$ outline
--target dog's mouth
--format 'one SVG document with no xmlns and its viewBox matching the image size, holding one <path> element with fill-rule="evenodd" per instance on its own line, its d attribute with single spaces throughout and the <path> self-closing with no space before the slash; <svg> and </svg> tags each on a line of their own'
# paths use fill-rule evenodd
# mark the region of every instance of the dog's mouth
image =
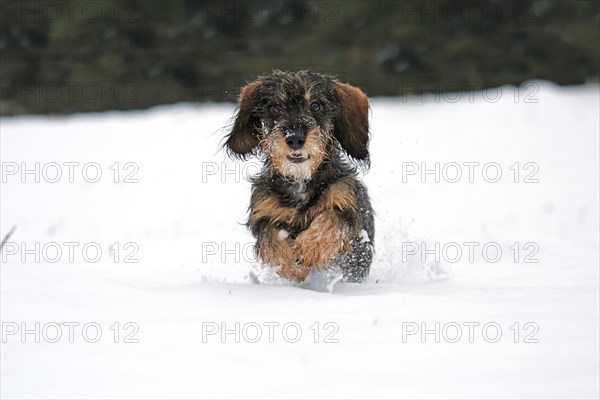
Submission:
<svg viewBox="0 0 600 400">
<path fill-rule="evenodd" d="M 301 163 L 308 160 L 309 157 L 305 157 L 300 153 L 299 153 L 294 152 L 287 156 L 287 158 L 288 160 L 293 163 Z"/>
</svg>

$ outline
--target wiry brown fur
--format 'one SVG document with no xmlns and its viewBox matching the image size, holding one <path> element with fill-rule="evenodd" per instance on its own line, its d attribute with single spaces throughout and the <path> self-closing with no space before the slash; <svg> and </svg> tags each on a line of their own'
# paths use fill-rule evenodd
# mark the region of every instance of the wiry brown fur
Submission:
<svg viewBox="0 0 600 400">
<path fill-rule="evenodd" d="M 372 258 L 374 229 L 373 214 L 366 189 L 356 176 L 356 166 L 369 166 L 368 139 L 368 99 L 358 88 L 342 83 L 326 75 L 302 71 L 295 73 L 275 71 L 270 75 L 262 77 L 243 88 L 239 98 L 239 108 L 231 133 L 227 136 L 226 146 L 231 155 L 242 158 L 253 155 L 263 158 L 266 168 L 252 180 L 253 185 L 248 226 L 257 240 L 256 252 L 263 264 L 281 267 L 278 274 L 300 282 L 305 279 L 311 268 L 324 268 L 338 264 L 348 281 L 363 281 L 367 276 Z"/>
</svg>

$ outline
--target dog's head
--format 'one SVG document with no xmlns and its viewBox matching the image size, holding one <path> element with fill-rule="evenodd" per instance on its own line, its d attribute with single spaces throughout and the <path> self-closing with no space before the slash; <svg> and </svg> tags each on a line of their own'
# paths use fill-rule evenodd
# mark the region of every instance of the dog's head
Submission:
<svg viewBox="0 0 600 400">
<path fill-rule="evenodd" d="M 251 155 L 264 155 L 269 162 L 269 166 L 284 176 L 299 179 L 309 179 L 322 162 L 336 155 L 339 148 L 352 159 L 366 166 L 369 160 L 368 145 L 369 138 L 368 117 L 369 106 L 367 97 L 360 89 L 340 82 L 326 75 L 304 71 L 295 73 L 275 71 L 271 74 L 260 78 L 246 85 L 241 91 L 238 102 L 238 111 L 231 131 L 227 137 L 225 144 L 230 155 L 244 159 Z"/>
</svg>

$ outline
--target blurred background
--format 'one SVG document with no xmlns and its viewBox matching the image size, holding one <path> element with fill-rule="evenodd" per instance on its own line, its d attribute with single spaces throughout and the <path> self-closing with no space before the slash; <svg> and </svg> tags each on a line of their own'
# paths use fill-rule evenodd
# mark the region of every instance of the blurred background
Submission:
<svg viewBox="0 0 600 400">
<path fill-rule="evenodd" d="M 370 96 L 393 96 L 409 94 L 466 91 L 508 84 L 518 85 L 530 79 L 548 80 L 561 85 L 573 85 L 599 81 L 600 1 L 519 0 L 481 1 L 446 0 L 432 1 L 289 1 L 285 0 L 221 1 L 186 0 L 64 1 L 1 0 L 0 74 L 1 75 L 1 115 L 52 114 L 112 110 L 144 109 L 152 106 L 177 102 L 233 102 L 240 87 L 249 80 L 274 69 L 293 70 L 307 69 L 333 74 L 360 87 Z"/>
</svg>

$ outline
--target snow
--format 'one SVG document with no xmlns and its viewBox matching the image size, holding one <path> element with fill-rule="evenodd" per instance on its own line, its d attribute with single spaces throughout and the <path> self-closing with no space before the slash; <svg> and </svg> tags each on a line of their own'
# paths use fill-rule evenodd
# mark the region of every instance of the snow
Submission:
<svg viewBox="0 0 600 400">
<path fill-rule="evenodd" d="M 310 284 L 294 285 L 255 265 L 251 237 L 243 225 L 251 190 L 245 178 L 258 164 L 229 161 L 218 147 L 234 109 L 233 105 L 175 105 L 134 112 L 111 112 L 63 117 L 29 117 L 1 118 L 2 185 L 0 235 L 18 226 L 3 252 L 1 270 L 1 398 L 231 398 L 322 397 L 353 398 L 599 398 L 599 86 L 562 87 L 536 81 L 535 104 L 515 98 L 516 88 L 500 87 L 501 96 L 495 103 L 477 93 L 459 98 L 375 98 L 372 103 L 371 170 L 364 175 L 377 215 L 374 243 L 377 252 L 368 283 L 361 284 L 337 282 L 336 270 L 311 273 Z M 22 169 L 34 170 L 39 162 L 39 184 L 34 172 L 21 176 Z M 439 162 L 439 184 L 434 172 Z"/>
<path fill-rule="evenodd" d="M 370 239 L 367 232 L 363 228 L 360 233 L 361 243 L 367 242 L 368 244 L 370 241 Z"/>
</svg>

